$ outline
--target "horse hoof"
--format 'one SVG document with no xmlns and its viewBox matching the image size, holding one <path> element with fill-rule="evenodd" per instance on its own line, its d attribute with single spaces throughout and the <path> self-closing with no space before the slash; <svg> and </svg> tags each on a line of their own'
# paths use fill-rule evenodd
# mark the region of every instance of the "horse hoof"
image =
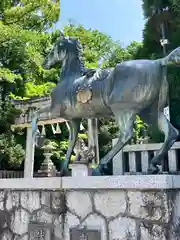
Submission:
<svg viewBox="0 0 180 240">
<path fill-rule="evenodd" d="M 100 176 L 104 175 L 103 172 L 103 166 L 101 165 L 102 166 L 98 166 L 98 167 L 93 169 L 92 172 L 92 176 Z"/>
<path fill-rule="evenodd" d="M 149 174 L 158 174 L 160 171 L 161 170 L 157 167 L 158 166 L 150 165 L 150 167 L 148 171 Z"/>
</svg>

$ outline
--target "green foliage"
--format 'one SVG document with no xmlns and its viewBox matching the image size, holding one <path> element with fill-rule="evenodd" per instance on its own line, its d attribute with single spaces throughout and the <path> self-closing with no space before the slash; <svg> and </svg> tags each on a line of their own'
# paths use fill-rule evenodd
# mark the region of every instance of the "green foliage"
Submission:
<svg viewBox="0 0 180 240">
<path fill-rule="evenodd" d="M 30 97 L 28 98 L 35 96 L 43 96 L 48 94 L 49 95 L 52 90 L 56 85 L 54 83 L 50 82 L 44 83 L 46 84 L 35 85 L 35 83 L 31 82 L 29 82 L 25 84 L 25 96 Z"/>
<path fill-rule="evenodd" d="M 79 132 L 78 137 L 84 140 L 88 140 L 88 135 L 85 133 L 80 133 Z"/>
<path fill-rule="evenodd" d="M 15 74 L 12 72 L 7 68 L 1 68 L 0 71 L 0 81 L 2 82 L 6 81 L 10 83 L 13 83 L 18 80 L 22 80 L 22 78 L 20 74 Z"/>
<path fill-rule="evenodd" d="M 5 134 L 5 133 L 0 135 L 0 164 L 1 168 L 16 168 L 16 169 L 20 167 L 22 162 L 23 162 L 25 153 L 24 148 L 23 150 L 22 145 L 18 144 L 15 138 L 12 134 L 11 132 Z"/>
<path fill-rule="evenodd" d="M 55 140 L 51 140 L 51 145 L 54 147 L 56 147 L 56 149 L 54 152 L 53 150 L 54 156 L 55 157 L 58 159 L 63 160 L 65 159 L 65 154 L 67 150 L 68 146 L 68 142 L 65 140 L 60 142 Z"/>
<path fill-rule="evenodd" d="M 115 67 L 115 65 L 121 62 L 128 60 L 136 59 L 138 56 L 139 52 L 142 47 L 142 44 L 134 41 L 126 48 L 122 48 L 118 42 L 116 42 L 113 44 L 113 48 L 110 48 L 108 58 L 107 56 L 104 62 L 103 61 L 103 66 L 104 68 L 109 67 Z"/>
<path fill-rule="evenodd" d="M 151 16 L 159 9 L 161 9 L 166 8 L 170 1 L 168 0 L 143 0 L 143 6 L 142 4 L 143 8 L 145 17 L 147 17 Z"/>
<path fill-rule="evenodd" d="M 162 38 L 161 33 L 160 24 L 164 23 L 165 29 L 165 37 L 169 40 L 169 44 L 166 47 L 167 53 L 169 52 L 178 46 L 180 46 L 179 32 L 180 30 L 180 0 L 160 0 L 156 1 L 154 0 L 148 1 L 150 0 L 143 0 L 143 8 L 145 17 L 149 19 L 148 20 L 145 26 L 143 34 L 143 47 L 142 51 L 144 57 L 149 58 L 155 58 L 162 57 L 163 53 L 162 48 L 160 44 L 160 38 Z M 171 121 L 174 126 L 180 129 L 180 113 L 179 109 L 180 99 L 180 75 L 179 68 L 175 66 L 174 67 L 170 66 L 172 67 L 168 67 L 168 76 L 167 74 L 169 85 L 169 93 L 170 111 Z M 156 142 L 162 140 L 162 134 L 153 130 L 149 132 L 151 136 L 152 141 Z M 166 13 L 161 13 L 162 9 L 166 9 Z M 156 18 L 154 15 L 156 9 Z"/>
<path fill-rule="evenodd" d="M 41 31 L 47 29 L 52 26 L 52 24 L 58 20 L 60 11 L 60 0 L 35 0 L 31 1 L 27 0 L 18 0 L 14 1 L 10 0 L 1 0 L 0 5 L 0 15 L 6 25 L 9 25 L 16 24 L 24 28 L 24 29 Z"/>
<path fill-rule="evenodd" d="M 24 99 L 33 96 L 40 96 L 48 94 L 54 85 L 47 81 L 52 81 L 56 82 L 58 75 L 58 71 L 54 69 L 48 71 L 43 69 L 41 66 L 47 49 L 52 45 L 53 38 L 52 34 L 47 33 L 46 31 L 54 23 L 58 20 L 60 11 L 60 0 L 36 0 L 32 1 L 26 0 L 18 0 L 14 1 L 10 0 L 0 0 L 0 57 L 0 85 L 1 89 L 0 94 L 1 99 L 0 106 L 0 138 L 1 154 L 3 161 L 7 163 L 5 167 L 18 168 L 24 159 L 24 148 L 23 144 L 26 137 L 17 131 L 13 134 L 10 130 L 10 126 L 14 121 L 16 114 L 8 99 L 8 96 L 15 98 Z"/>
<path fill-rule="evenodd" d="M 98 31 L 99 30 L 85 29 L 82 25 L 78 25 L 78 26 L 70 24 L 64 28 L 64 34 L 68 36 L 75 37 L 77 37 L 80 41 L 83 47 L 84 52 L 85 64 L 86 66 L 90 68 L 94 68 L 98 67 L 98 64 L 99 60 L 104 59 L 109 55 L 109 52 L 113 45 L 114 44 L 111 38 L 105 34 Z"/>
<path fill-rule="evenodd" d="M 148 140 L 148 136 L 146 136 L 146 134 L 148 130 L 148 125 L 142 121 L 138 115 L 136 117 L 135 125 L 133 129 L 133 137 L 131 141 L 132 142 L 135 144 L 140 144 L 147 140 Z"/>
</svg>

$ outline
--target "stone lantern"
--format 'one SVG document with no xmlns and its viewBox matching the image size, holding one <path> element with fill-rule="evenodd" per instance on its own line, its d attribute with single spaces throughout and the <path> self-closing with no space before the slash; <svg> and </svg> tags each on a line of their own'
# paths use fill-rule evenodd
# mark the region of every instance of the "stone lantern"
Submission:
<svg viewBox="0 0 180 240">
<path fill-rule="evenodd" d="M 50 142 L 46 142 L 48 143 L 44 145 L 41 149 L 43 149 L 44 153 L 43 154 L 45 159 L 44 160 L 41 166 L 40 170 L 38 170 L 38 176 L 43 177 L 55 177 L 57 172 L 56 168 L 54 164 L 51 159 L 51 157 L 53 154 L 53 150 L 54 150 L 57 148 L 53 146 L 52 145 Z"/>
</svg>

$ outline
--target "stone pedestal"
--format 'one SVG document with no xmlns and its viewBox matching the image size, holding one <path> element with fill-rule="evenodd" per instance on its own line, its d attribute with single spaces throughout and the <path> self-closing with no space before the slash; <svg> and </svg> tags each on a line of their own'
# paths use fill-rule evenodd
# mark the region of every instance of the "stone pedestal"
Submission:
<svg viewBox="0 0 180 240">
<path fill-rule="evenodd" d="M 71 170 L 71 176 L 74 177 L 82 177 L 89 176 L 89 172 L 88 163 L 84 161 L 75 161 L 69 165 L 69 167 Z"/>
<path fill-rule="evenodd" d="M 53 152 L 52 151 L 56 148 L 49 144 L 41 148 L 45 151 L 44 152 L 43 154 L 45 158 L 43 162 L 39 171 L 38 172 L 38 176 L 41 177 L 55 177 L 57 172 L 56 168 L 51 159 L 51 157 L 53 154 Z"/>
</svg>

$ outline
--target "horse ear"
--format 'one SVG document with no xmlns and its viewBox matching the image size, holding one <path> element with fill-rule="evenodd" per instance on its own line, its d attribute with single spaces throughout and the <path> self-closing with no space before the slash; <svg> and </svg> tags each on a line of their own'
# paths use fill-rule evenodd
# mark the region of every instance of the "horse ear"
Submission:
<svg viewBox="0 0 180 240">
<path fill-rule="evenodd" d="M 60 38 L 65 38 L 65 36 L 61 30 L 60 33 Z"/>
</svg>

